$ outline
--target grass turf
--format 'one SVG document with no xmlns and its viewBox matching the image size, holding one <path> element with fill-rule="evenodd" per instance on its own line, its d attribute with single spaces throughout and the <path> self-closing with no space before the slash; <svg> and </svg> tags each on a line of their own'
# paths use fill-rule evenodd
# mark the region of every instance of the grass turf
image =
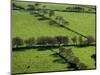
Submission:
<svg viewBox="0 0 100 75">
<path fill-rule="evenodd" d="M 38 49 L 29 49 L 31 50 L 20 51 L 16 51 L 12 52 L 12 73 L 22 73 L 27 72 L 25 73 L 34 72 L 43 72 L 52 71 L 56 71 L 71 70 L 67 68 L 68 64 L 66 63 L 67 64 L 63 63 L 58 62 L 60 61 L 56 62 L 53 62 L 57 59 L 59 59 L 59 57 L 54 57 L 53 54 L 55 53 L 50 50 L 39 51 Z M 91 59 L 91 56 L 94 52 L 95 54 L 95 47 L 78 48 L 77 48 L 71 47 L 74 54 L 76 56 L 81 60 L 79 61 L 87 65 L 88 67 L 88 69 L 94 69 L 95 67 L 93 59 Z M 58 49 L 52 49 L 57 52 L 58 52 Z M 30 66 L 30 68 L 26 68 L 29 66 Z M 62 59 L 59 60 L 62 61 Z"/>
<path fill-rule="evenodd" d="M 16 37 L 17 36 L 22 38 L 25 39 L 32 37 L 36 37 L 35 38 L 42 36 L 50 36 L 63 35 L 71 37 L 76 36 L 80 36 L 66 29 L 51 25 L 48 24 L 48 20 L 40 21 L 36 19 L 38 18 L 33 15 L 30 15 L 30 13 L 26 11 L 18 11 L 14 10 L 13 12 L 12 10 L 12 37 Z M 38 72 L 53 71 L 66 70 L 70 70 L 66 67 L 69 65 L 56 62 L 53 62 L 53 61 L 58 58 L 52 56 L 53 52 L 49 50 L 43 51 L 39 51 L 36 49 L 30 49 L 32 50 L 18 51 L 13 51 L 12 54 L 12 72 L 14 73 L 31 72 Z M 69 27 L 74 30 L 83 34 L 84 35 L 93 35 L 91 36 L 95 37 L 95 14 L 83 13 L 65 12 L 56 12 L 56 15 L 62 16 L 71 24 L 67 27 Z M 94 62 L 92 58 L 91 60 L 91 56 L 94 52 L 95 54 L 95 47 L 89 47 L 81 48 L 71 47 L 74 53 L 74 55 L 78 57 L 79 58 L 81 62 L 85 63 L 88 67 L 90 69 L 95 68 Z M 52 50 L 58 51 L 58 49 L 54 49 Z M 30 66 L 30 68 L 27 67 Z"/>
</svg>

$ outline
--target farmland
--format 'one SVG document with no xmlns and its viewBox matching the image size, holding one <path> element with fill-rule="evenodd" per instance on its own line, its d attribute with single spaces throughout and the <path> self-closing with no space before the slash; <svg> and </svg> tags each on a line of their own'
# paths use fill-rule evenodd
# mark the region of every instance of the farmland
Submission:
<svg viewBox="0 0 100 75">
<path fill-rule="evenodd" d="M 33 37 L 36 39 L 39 37 L 50 37 L 61 36 L 65 36 L 69 37 L 69 46 L 64 46 L 64 48 L 71 48 L 73 53 L 73 56 L 78 57 L 81 63 L 85 63 L 83 64 L 87 65 L 87 69 L 94 69 L 96 68 L 94 63 L 96 62 L 91 58 L 92 53 L 93 54 L 95 54 L 96 50 L 95 45 L 91 46 L 92 45 L 84 47 L 70 46 L 70 45 L 74 43 L 72 42 L 71 38 L 75 37 L 74 36 L 78 38 L 79 37 L 82 35 L 86 36 L 86 37 L 81 36 L 83 37 L 83 40 L 85 40 L 87 36 L 91 36 L 95 39 L 96 39 L 95 28 L 96 27 L 95 24 L 96 24 L 95 21 L 96 14 L 94 13 L 87 13 L 73 12 L 69 12 L 55 11 L 55 15 L 54 16 L 51 17 L 47 16 L 49 15 L 47 14 L 43 16 L 51 18 L 49 19 L 42 20 L 38 19 L 42 16 L 36 16 L 36 14 L 29 14 L 31 13 L 30 9 L 29 11 L 23 10 L 12 10 L 12 38 L 17 37 L 19 37 L 23 39 L 23 40 L 27 40 L 29 38 Z M 59 53 L 59 47 L 53 48 L 46 48 L 43 50 L 42 50 L 38 48 L 28 48 L 24 46 L 21 46 L 26 48 L 12 48 L 12 73 L 24 73 L 39 72 L 56 71 L 60 71 L 75 70 L 72 68 L 68 68 L 69 64 L 63 59 L 59 56 L 55 56 L 55 53 Z M 55 16 L 59 16 L 58 15 L 63 17 L 64 19 L 65 20 L 69 22 L 69 25 L 67 25 L 64 27 L 60 27 L 54 24 L 50 25 L 49 22 L 52 18 L 52 20 L 55 20 Z M 46 6 L 46 8 L 51 10 L 52 9 L 54 10 L 59 8 L 63 8 L 62 10 L 66 8 L 64 7 L 71 7 L 74 5 L 61 4 L 63 5 L 58 4 L 46 3 L 40 3 Z M 22 2 L 14 1 L 12 2 L 18 5 L 23 7 L 27 7 L 27 5 L 31 4 L 35 4 L 35 2 Z M 86 9 L 88 9 L 90 6 L 87 7 L 85 6 L 81 6 L 84 7 Z M 94 7 L 95 6 L 91 6 L 92 7 Z M 92 43 L 95 44 L 95 42 Z M 79 44 L 79 41 L 78 42 Z"/>
<path fill-rule="evenodd" d="M 25 39 L 33 36 L 35 37 L 44 36 L 50 36 L 61 35 L 65 35 L 72 36 L 76 34 L 73 34 L 73 33 L 69 31 L 64 29 L 65 28 L 59 28 L 55 26 L 48 25 L 48 20 L 44 21 L 40 21 L 36 19 L 38 18 L 34 17 L 34 15 L 30 15 L 30 13 L 28 12 L 13 11 L 12 12 L 13 12 L 14 12 L 14 14 L 12 13 L 12 24 L 14 24 L 14 26 L 12 26 L 12 32 L 13 36 L 19 36 Z M 19 19 L 22 17 L 23 17 L 23 21 Z M 27 27 L 24 26 L 28 25 L 27 26 Z M 57 31 L 59 33 L 56 33 Z M 24 31 L 24 35 L 23 33 Z M 21 16 L 18 16 L 19 15 Z M 56 32 L 55 31 L 56 29 Z"/>
<path fill-rule="evenodd" d="M 76 35 L 71 32 L 62 28 L 59 28 L 54 26 L 46 25 L 48 24 L 48 20 L 46 21 L 41 21 L 40 23 L 39 19 L 38 21 L 36 17 L 33 16 L 35 15 L 30 15 L 29 12 L 11 11 L 15 13 L 12 13 L 12 24 L 14 23 L 14 27 L 12 26 L 13 28 L 12 27 L 13 31 L 12 29 L 13 36 L 19 36 L 25 38 L 27 38 L 32 36 L 36 37 L 35 36 L 37 37 L 42 35 L 44 36 L 63 35 L 72 36 Z M 84 13 L 86 14 L 82 13 L 71 13 L 69 12 L 65 13 L 61 12 L 57 12 L 57 15 L 65 16 L 63 17 L 68 20 L 70 23 L 69 27 L 74 30 L 83 34 L 87 36 L 87 35 L 91 35 L 95 37 L 95 31 L 94 33 L 95 29 L 95 14 L 90 14 L 86 13 L 88 14 Z M 20 20 L 21 17 L 23 17 L 23 21 Z M 26 28 L 25 25 L 28 25 Z M 42 30 L 42 28 L 44 29 L 46 30 Z M 56 33 L 57 31 L 59 33 Z M 78 17 L 77 19 L 75 18 Z M 18 22 L 15 21 L 17 20 Z M 82 29 L 85 28 L 87 29 Z M 23 33 L 24 31 L 24 35 Z M 19 15 L 21 16 L 18 16 Z M 18 28 L 19 27 L 21 28 Z M 56 32 L 55 31 L 56 29 Z"/>
<path fill-rule="evenodd" d="M 12 55 L 12 61 L 13 59 L 12 64 L 13 62 L 12 66 L 13 70 L 12 68 L 13 73 L 22 73 L 27 72 L 25 73 L 30 72 L 39 72 L 54 71 L 59 71 L 68 70 L 67 66 L 69 65 L 67 64 L 54 62 L 55 60 L 60 59 L 62 58 L 56 57 L 53 56 L 54 53 L 50 50 L 41 51 L 34 49 L 30 49 L 32 50 L 27 50 L 20 52 L 22 51 L 17 52 L 13 52 Z M 86 48 L 73 48 L 73 53 L 74 51 L 75 56 L 78 56 L 82 62 L 83 62 L 88 65 L 90 69 L 94 68 L 95 66 L 94 67 L 94 62 L 91 58 L 91 56 L 90 58 L 91 54 L 95 53 L 95 49 L 93 46 L 92 48 L 90 47 Z M 28 69 L 27 70 L 27 66 L 32 66 Z M 57 51 L 57 49 L 53 49 L 56 51 Z"/>
</svg>

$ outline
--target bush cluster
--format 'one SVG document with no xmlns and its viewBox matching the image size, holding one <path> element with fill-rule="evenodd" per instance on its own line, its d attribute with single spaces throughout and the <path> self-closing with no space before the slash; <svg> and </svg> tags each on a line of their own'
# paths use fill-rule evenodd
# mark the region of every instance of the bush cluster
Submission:
<svg viewBox="0 0 100 75">
<path fill-rule="evenodd" d="M 59 54 L 65 58 L 66 59 L 67 59 L 68 64 L 69 62 L 69 68 L 74 68 L 76 70 L 80 70 L 87 69 L 87 66 L 83 63 L 81 63 L 78 57 L 74 56 L 73 51 L 72 53 L 72 48 L 69 48 L 67 49 L 63 47 L 60 47 L 59 50 Z"/>
<path fill-rule="evenodd" d="M 21 39 L 20 37 L 16 37 L 12 39 L 12 46 L 15 47 L 19 47 L 24 45 L 27 46 L 40 45 L 47 45 L 52 46 L 61 44 L 66 45 L 67 45 L 69 40 L 67 36 L 58 36 L 54 37 L 39 37 L 36 39 L 33 37 L 26 40 Z"/>
<path fill-rule="evenodd" d="M 70 38 L 67 36 L 57 36 L 53 37 L 45 36 L 41 36 L 43 37 L 39 37 L 36 39 L 33 37 L 29 38 L 25 40 L 24 40 L 21 38 L 20 37 L 16 37 L 12 38 L 12 46 L 14 47 L 27 46 L 39 45 L 43 45 L 47 46 L 45 45 L 52 46 L 56 46 L 67 45 L 71 45 L 71 40 L 74 46 L 75 45 L 89 45 L 93 43 L 95 41 L 93 37 L 92 36 L 88 36 L 87 39 L 84 40 L 82 37 L 77 38 L 76 36 L 75 36 L 71 38 Z M 79 42 L 79 43 L 76 42 L 80 41 Z"/>
</svg>

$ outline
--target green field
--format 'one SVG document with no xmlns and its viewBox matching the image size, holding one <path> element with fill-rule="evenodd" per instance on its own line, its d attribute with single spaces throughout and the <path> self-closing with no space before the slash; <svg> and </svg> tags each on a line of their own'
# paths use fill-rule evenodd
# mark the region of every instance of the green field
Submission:
<svg viewBox="0 0 100 75">
<path fill-rule="evenodd" d="M 68 7 L 72 7 L 77 6 L 83 7 L 87 12 L 89 8 L 95 8 L 95 6 L 83 5 L 70 4 L 66 4 L 62 3 L 64 4 L 58 3 L 52 3 L 44 2 L 46 3 L 43 2 L 39 2 L 43 5 L 40 6 L 42 6 L 45 5 L 47 9 L 58 10 L 64 10 Z M 31 1 L 29 2 L 25 1 L 27 2 L 23 1 L 18 2 L 20 1 L 14 1 L 11 3 L 16 3 L 16 5 L 19 5 L 23 7 L 28 7 L 28 5 L 34 5 L 36 3 Z M 96 11 L 94 9 L 91 11 Z M 41 8 L 43 7 L 39 7 Z"/>
<path fill-rule="evenodd" d="M 61 35 L 72 36 L 76 35 L 77 37 L 77 35 L 63 28 L 58 28 L 57 26 L 53 26 L 48 24 L 48 20 L 46 21 L 38 21 L 36 17 L 33 16 L 35 15 L 30 15 L 30 13 L 28 12 L 12 11 L 12 35 L 13 37 L 18 36 L 25 39 L 34 36 L 32 37 L 46 36 L 52 36 Z M 22 17 L 23 21 L 19 19 L 21 19 Z M 56 29 L 56 33 L 55 31 Z"/>
<path fill-rule="evenodd" d="M 41 51 L 37 49 L 24 49 L 21 51 L 12 51 L 12 73 L 22 73 L 39 72 L 56 71 L 71 70 L 67 68 L 68 64 L 66 63 L 54 62 L 54 60 L 59 59 L 62 61 L 64 61 L 59 57 L 55 57 L 52 55 L 56 52 L 52 52 L 54 51 L 48 49 Z M 78 37 L 81 36 L 67 29 L 55 26 L 56 25 L 50 25 L 48 24 L 49 20 L 45 20 L 41 21 L 37 19 L 39 18 L 37 17 L 33 14 L 32 16 L 29 11 L 26 11 L 12 10 L 12 38 L 15 37 L 19 37 L 25 40 L 31 37 L 33 37 L 37 38 L 43 36 L 57 36 L 62 35 L 67 36 L 71 38 L 71 37 L 76 36 Z M 56 11 L 55 14 L 61 16 L 63 16 L 65 20 L 69 22 L 69 23 L 68 27 L 72 29 L 72 30 L 77 32 L 83 35 L 87 36 L 89 35 L 94 37 L 95 38 L 96 38 L 95 33 L 95 18 L 96 14 L 90 13 L 86 13 L 66 12 L 62 12 Z M 72 50 L 75 56 L 77 56 L 80 60 L 80 61 L 88 66 L 88 69 L 95 69 L 94 61 L 91 57 L 92 54 L 95 54 L 95 46 L 91 46 L 87 47 L 83 47 L 81 48 L 75 47 L 64 47 L 67 48 L 72 48 Z M 67 7 L 72 6 L 70 5 L 66 5 L 54 4 L 44 3 L 47 7 L 49 9 L 55 9 Z M 24 7 L 25 7 L 29 4 L 33 4 L 30 2 L 15 2 L 15 3 Z M 58 52 L 59 49 L 57 48 L 52 50 Z M 30 66 L 30 68 L 26 68 L 29 66 Z M 51 18 L 54 19 L 54 17 Z"/>
<path fill-rule="evenodd" d="M 12 11 L 12 25 L 14 24 L 14 26 L 12 26 L 12 31 L 13 36 L 19 36 L 23 38 L 28 38 L 32 36 L 36 37 L 43 36 L 52 36 L 59 35 L 74 36 L 74 35 L 79 36 L 74 33 L 63 28 L 59 28 L 55 26 L 49 25 L 48 24 L 48 20 L 44 21 L 41 21 L 37 20 L 37 19 L 34 15 L 30 15 L 30 13 L 29 12 L 21 11 Z M 70 25 L 67 27 L 69 27 L 74 30 L 81 33 L 81 34 L 86 35 L 86 36 L 91 35 L 95 37 L 95 14 L 81 13 L 73 13 L 67 12 L 65 13 L 61 12 L 57 12 L 57 15 L 65 16 L 64 17 L 68 22 L 69 20 Z M 23 21 L 19 19 L 22 18 L 23 20 Z M 56 33 L 55 31 L 56 29 Z M 25 27 L 26 26 L 28 27 Z"/>
<path fill-rule="evenodd" d="M 70 24 L 71 25 L 67 26 L 74 30 L 81 33 L 82 34 L 86 35 L 86 36 L 90 35 L 94 36 L 95 39 L 95 23 L 96 25 L 95 20 L 95 14 L 85 13 L 81 13 L 67 12 L 57 12 L 57 15 L 63 16 Z"/>
<path fill-rule="evenodd" d="M 27 72 L 25 73 L 30 72 L 39 72 L 54 71 L 59 71 L 68 70 L 67 66 L 68 66 L 67 62 L 66 64 L 55 62 L 53 61 L 57 59 L 62 59 L 59 57 L 53 57 L 55 56 L 51 55 L 55 53 L 50 50 L 38 51 L 40 50 L 34 49 L 29 49 L 31 50 L 27 50 L 20 52 L 22 51 L 17 52 L 13 52 L 12 55 L 12 72 L 15 73 L 22 73 Z M 95 53 L 95 47 L 79 48 L 74 48 L 73 46 L 73 51 L 75 56 L 79 57 L 80 61 L 86 64 L 86 66 L 87 64 L 89 69 L 95 68 L 93 58 L 92 60 L 90 56 L 94 53 Z M 54 49 L 54 51 L 58 51 L 58 49 Z M 28 70 L 27 67 L 29 66 L 31 66 Z"/>
</svg>

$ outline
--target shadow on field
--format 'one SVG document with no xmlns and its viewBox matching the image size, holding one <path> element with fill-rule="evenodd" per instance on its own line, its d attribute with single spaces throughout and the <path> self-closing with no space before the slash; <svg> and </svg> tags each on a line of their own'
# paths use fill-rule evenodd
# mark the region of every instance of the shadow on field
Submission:
<svg viewBox="0 0 100 75">
<path fill-rule="evenodd" d="M 64 60 L 60 58 L 53 60 L 53 62 L 62 64 L 66 64 L 65 60 Z"/>
<path fill-rule="evenodd" d="M 70 28 L 60 24 L 56 21 L 50 18 L 43 15 L 37 14 L 34 15 L 37 17 L 41 17 L 37 19 L 40 21 L 41 20 L 49 20 L 53 22 L 53 24 L 56 24 L 56 26 L 61 27 L 68 30 L 72 32 L 85 38 L 86 38 L 88 37 L 84 35 Z"/>
<path fill-rule="evenodd" d="M 51 19 L 44 16 L 41 16 L 37 19 L 40 21 L 48 20 Z"/>
<path fill-rule="evenodd" d="M 50 20 L 50 18 L 46 17 L 43 15 L 38 14 L 34 14 L 34 16 L 38 18 L 39 21 Z"/>
<path fill-rule="evenodd" d="M 69 59 L 67 59 L 62 55 L 61 54 L 56 52 L 57 51 L 51 50 L 51 51 L 55 53 L 51 55 L 55 57 L 55 58 L 56 59 L 52 61 L 55 63 L 66 64 L 66 68 L 70 70 L 86 70 L 88 68 L 80 69 L 77 65 L 77 63 L 74 63 L 67 60 Z M 54 56 L 56 55 L 57 57 Z M 58 56 L 59 56 L 59 57 L 58 58 Z"/>
<path fill-rule="evenodd" d="M 71 28 L 63 26 L 63 28 L 64 28 L 72 32 L 81 36 L 85 38 L 86 38 L 88 37 L 76 31 L 71 29 Z"/>
<path fill-rule="evenodd" d="M 77 66 L 75 65 L 77 64 L 73 64 L 69 62 L 68 61 L 67 59 L 58 53 L 54 53 L 54 55 L 52 56 L 56 57 L 54 56 L 55 54 L 59 56 L 59 59 L 57 56 L 55 60 L 52 61 L 55 63 L 66 64 L 66 68 L 70 69 L 69 70 L 73 69 L 74 70 L 78 70 Z"/>
<path fill-rule="evenodd" d="M 43 45 L 45 46 L 38 45 L 40 46 L 30 46 L 32 47 L 28 46 L 20 47 L 12 48 L 13 51 L 23 51 L 33 49 L 37 49 L 39 51 L 43 51 L 52 49 L 50 50 L 59 48 L 59 46 L 49 46 Z M 62 46 L 69 47 L 76 47 L 81 48 L 93 46 L 96 46 L 96 44 L 83 45 L 77 44 L 71 44 L 69 45 L 64 45 Z"/>
<path fill-rule="evenodd" d="M 50 20 L 47 18 L 43 18 L 42 17 L 38 18 L 39 21 Z"/>
<path fill-rule="evenodd" d="M 51 49 L 55 49 L 59 47 L 57 46 L 33 46 L 31 47 L 27 46 L 23 46 L 25 47 L 20 47 L 12 48 L 13 51 L 23 51 L 33 49 L 37 49 L 38 51 L 42 51 Z"/>
<path fill-rule="evenodd" d="M 57 59 L 53 60 L 53 62 L 62 64 L 66 64 L 66 61 L 59 56 L 59 52 L 58 54 L 56 51 L 50 50 L 55 53 L 51 54 L 51 56 L 52 56 Z"/>
<path fill-rule="evenodd" d="M 68 66 L 66 68 L 73 70 L 78 70 L 78 68 L 76 64 L 68 63 Z"/>
<path fill-rule="evenodd" d="M 55 57 L 59 57 L 58 53 L 55 53 L 51 54 L 51 56 Z"/>
</svg>

